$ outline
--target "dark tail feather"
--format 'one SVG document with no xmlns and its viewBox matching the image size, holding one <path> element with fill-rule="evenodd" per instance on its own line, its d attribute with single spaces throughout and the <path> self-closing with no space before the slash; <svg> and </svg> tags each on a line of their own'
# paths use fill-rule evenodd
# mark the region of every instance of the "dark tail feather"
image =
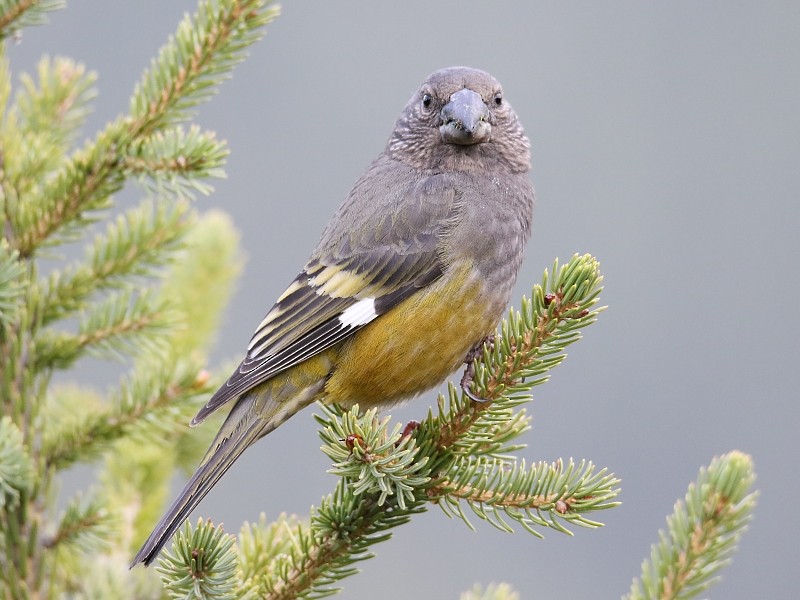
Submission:
<svg viewBox="0 0 800 600">
<path fill-rule="evenodd" d="M 224 437 L 221 443 L 216 438 L 209 451 L 210 455 L 200 466 L 154 529 L 131 563 L 130 568 L 141 562 L 146 566 L 150 565 L 178 528 L 241 454 L 261 435 L 268 424 L 258 418 L 241 432 L 232 431 L 229 437 Z M 234 416 L 235 408 L 227 420 Z M 227 429 L 224 424 L 221 433 Z M 215 451 L 210 450 L 219 444 Z M 240 427 L 243 423 L 237 423 Z"/>
<path fill-rule="evenodd" d="M 131 563 L 131 568 L 141 562 L 149 566 L 183 522 L 217 482 L 248 447 L 260 438 L 272 431 L 313 400 L 324 384 L 325 378 L 312 381 L 307 387 L 295 390 L 280 401 L 271 398 L 263 392 L 245 395 L 238 400 L 229 414 L 197 470 L 157 525 Z"/>
</svg>

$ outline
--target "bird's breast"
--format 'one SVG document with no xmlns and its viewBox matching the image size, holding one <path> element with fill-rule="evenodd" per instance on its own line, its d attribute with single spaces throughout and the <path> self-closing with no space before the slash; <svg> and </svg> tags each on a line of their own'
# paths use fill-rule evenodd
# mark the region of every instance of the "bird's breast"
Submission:
<svg viewBox="0 0 800 600">
<path fill-rule="evenodd" d="M 468 351 L 477 343 L 493 331 L 504 307 L 494 302 L 481 274 L 472 264 L 465 262 L 451 267 L 440 279 L 399 304 L 361 330 L 342 346 L 340 355 L 325 388 L 326 401 L 348 406 L 357 403 L 363 408 L 380 404 L 392 404 L 415 395 L 438 384 L 461 365 Z"/>
</svg>

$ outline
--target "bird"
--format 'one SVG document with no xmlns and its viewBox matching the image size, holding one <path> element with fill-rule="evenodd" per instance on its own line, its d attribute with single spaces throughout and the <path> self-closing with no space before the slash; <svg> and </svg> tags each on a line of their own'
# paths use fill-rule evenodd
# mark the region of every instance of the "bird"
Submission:
<svg viewBox="0 0 800 600">
<path fill-rule="evenodd" d="M 449 67 L 430 74 L 404 107 L 381 154 L 367 168 L 328 223 L 307 263 L 270 309 L 253 334 L 239 367 L 190 421 L 193 427 L 227 403 L 233 406 L 199 466 L 130 564 L 150 565 L 180 525 L 244 451 L 312 402 L 334 403 L 344 407 L 389 407 L 437 386 L 460 367 L 493 332 L 509 301 L 531 232 L 535 192 L 529 177 L 531 162 L 530 143 L 499 82 L 487 72 L 469 67 Z"/>
</svg>

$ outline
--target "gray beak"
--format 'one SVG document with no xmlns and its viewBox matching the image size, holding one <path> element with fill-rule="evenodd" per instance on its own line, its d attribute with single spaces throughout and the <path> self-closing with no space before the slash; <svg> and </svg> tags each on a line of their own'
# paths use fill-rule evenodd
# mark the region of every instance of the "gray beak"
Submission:
<svg viewBox="0 0 800 600">
<path fill-rule="evenodd" d="M 441 114 L 444 123 L 440 128 L 441 139 L 446 143 L 461 145 L 470 145 L 488 141 L 491 136 L 491 126 L 488 121 L 489 115 L 488 108 L 479 94 L 469 89 L 465 88 L 451 95 L 450 100 L 442 109 Z"/>
</svg>

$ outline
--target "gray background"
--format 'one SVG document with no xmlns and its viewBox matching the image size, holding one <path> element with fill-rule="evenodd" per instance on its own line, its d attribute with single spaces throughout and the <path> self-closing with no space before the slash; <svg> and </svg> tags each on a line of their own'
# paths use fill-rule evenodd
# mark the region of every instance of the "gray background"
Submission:
<svg viewBox="0 0 800 600">
<path fill-rule="evenodd" d="M 533 237 L 515 298 L 526 292 L 555 257 L 590 251 L 600 259 L 607 287 L 603 300 L 610 307 L 544 387 L 538 388 L 532 410 L 536 420 L 523 455 L 530 458 L 587 457 L 622 477 L 624 506 L 600 516 L 608 525 L 598 531 L 578 530 L 572 539 L 551 531 L 543 542 L 525 533 L 506 535 L 479 521 L 477 534 L 433 509 L 397 531 L 359 575 L 346 581 L 344 598 L 455 598 L 475 582 L 508 581 L 526 598 L 611 598 L 626 592 L 674 501 L 712 456 L 737 448 L 754 455 L 762 494 L 755 519 L 733 564 L 710 597 L 736 599 L 795 597 L 798 517 L 797 437 L 798 237 L 798 159 L 800 155 L 800 2 L 473 2 L 441 3 L 409 1 L 398 3 L 288 3 L 266 37 L 198 118 L 230 142 L 229 178 L 200 207 L 224 207 L 239 226 L 249 260 L 212 358 L 218 363 L 238 356 L 262 315 L 304 262 L 325 222 L 369 161 L 380 152 L 400 109 L 429 71 L 456 63 L 486 68 L 502 82 L 532 141 L 538 203 Z M 42 53 L 68 55 L 98 71 L 100 95 L 89 133 L 125 110 L 134 82 L 192 2 L 84 1 L 52 16 L 50 26 L 27 30 L 19 44 L 8 47 L 14 70 L 30 69 Z M 303 513 L 333 486 L 309 411 L 300 415 L 245 454 L 198 510 L 236 531 L 242 520 L 286 511 Z M 393 414 L 401 420 L 423 417 L 434 396 L 430 394 Z"/>
</svg>

